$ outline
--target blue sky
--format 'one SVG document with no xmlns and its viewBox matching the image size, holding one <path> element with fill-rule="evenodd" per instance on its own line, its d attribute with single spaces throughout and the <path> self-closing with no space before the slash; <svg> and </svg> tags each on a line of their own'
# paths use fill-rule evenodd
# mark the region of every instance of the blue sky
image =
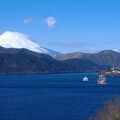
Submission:
<svg viewBox="0 0 120 120">
<path fill-rule="evenodd" d="M 103 50 L 108 49 L 119 50 L 120 42 L 120 0 L 0 0 L 0 34 L 1 34 L 6 31 L 12 31 L 21 32 L 30 35 L 33 39 L 33 40 L 37 42 L 42 46 L 58 51 L 64 53 L 79 51 L 86 52 L 91 52 Z"/>
</svg>

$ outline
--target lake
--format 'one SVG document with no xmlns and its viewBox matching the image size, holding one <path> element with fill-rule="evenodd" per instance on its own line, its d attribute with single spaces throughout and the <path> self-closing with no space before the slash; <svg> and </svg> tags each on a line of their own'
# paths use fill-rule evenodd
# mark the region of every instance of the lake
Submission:
<svg viewBox="0 0 120 120">
<path fill-rule="evenodd" d="M 107 84 L 101 86 L 97 84 L 97 77 L 95 73 L 76 73 L 74 74 L 60 74 L 38 75 L 6 75 L 8 76 L 1 75 L 0 78 L 0 120 L 87 120 L 90 115 L 96 112 L 97 109 L 101 108 L 104 102 L 105 101 L 113 97 L 113 96 L 120 95 L 120 78 L 107 78 Z M 89 82 L 83 82 L 82 79 L 86 74 L 89 78 Z"/>
</svg>

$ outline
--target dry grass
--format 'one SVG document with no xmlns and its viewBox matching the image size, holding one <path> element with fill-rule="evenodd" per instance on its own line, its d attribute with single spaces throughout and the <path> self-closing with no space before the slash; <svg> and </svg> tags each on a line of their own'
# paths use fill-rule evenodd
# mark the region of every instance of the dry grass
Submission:
<svg viewBox="0 0 120 120">
<path fill-rule="evenodd" d="M 95 116 L 91 116 L 89 120 L 120 120 L 120 97 L 115 97 L 111 100 L 107 101 L 104 105 L 103 109 L 99 110 Z"/>
</svg>

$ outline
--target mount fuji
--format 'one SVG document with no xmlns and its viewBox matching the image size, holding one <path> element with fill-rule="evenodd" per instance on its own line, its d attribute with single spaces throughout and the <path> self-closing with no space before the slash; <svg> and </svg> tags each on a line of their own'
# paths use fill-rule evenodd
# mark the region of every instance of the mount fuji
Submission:
<svg viewBox="0 0 120 120">
<path fill-rule="evenodd" d="M 47 54 L 51 56 L 55 56 L 61 54 L 55 51 L 51 50 L 50 50 L 46 48 L 42 47 L 38 44 L 37 43 L 32 41 L 30 37 L 25 34 L 17 32 L 5 31 L 7 32 L 5 32 L 1 35 L 0 36 L 0 46 L 6 48 L 13 48 L 20 49 L 24 48 L 34 52 L 45 54 Z"/>
</svg>

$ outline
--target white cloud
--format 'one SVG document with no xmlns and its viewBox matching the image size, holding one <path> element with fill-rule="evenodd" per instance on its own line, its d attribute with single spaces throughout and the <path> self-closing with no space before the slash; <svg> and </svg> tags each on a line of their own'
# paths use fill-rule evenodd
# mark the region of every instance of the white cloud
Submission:
<svg viewBox="0 0 120 120">
<path fill-rule="evenodd" d="M 24 24 L 32 24 L 34 21 L 34 19 L 30 17 L 29 17 L 25 19 L 24 20 Z"/>
<path fill-rule="evenodd" d="M 55 28 L 57 23 L 56 19 L 54 17 L 50 16 L 48 16 L 45 20 L 46 25 L 50 28 Z"/>
</svg>

